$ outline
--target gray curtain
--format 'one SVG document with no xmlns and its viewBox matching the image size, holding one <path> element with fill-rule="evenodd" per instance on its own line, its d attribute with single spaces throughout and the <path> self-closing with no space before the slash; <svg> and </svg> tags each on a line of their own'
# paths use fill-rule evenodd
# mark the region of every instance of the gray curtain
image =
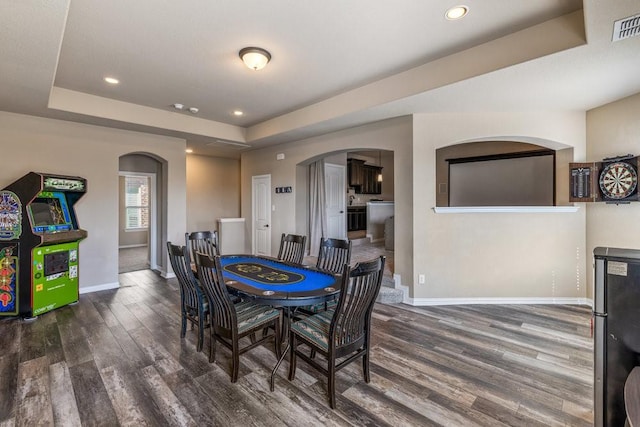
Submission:
<svg viewBox="0 0 640 427">
<path fill-rule="evenodd" d="M 309 234 L 310 250 L 309 255 L 316 256 L 319 251 L 320 237 L 324 237 L 327 230 L 325 190 L 324 159 L 312 163 L 309 167 L 309 214 Z"/>
</svg>

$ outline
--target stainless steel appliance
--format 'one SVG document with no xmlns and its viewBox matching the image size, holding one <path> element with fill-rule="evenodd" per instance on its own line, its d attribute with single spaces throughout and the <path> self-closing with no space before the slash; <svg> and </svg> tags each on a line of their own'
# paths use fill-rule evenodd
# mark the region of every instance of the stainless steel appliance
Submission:
<svg viewBox="0 0 640 427">
<path fill-rule="evenodd" d="M 640 250 L 598 247 L 594 249 L 595 271 L 594 319 L 595 323 L 594 336 L 594 419 L 596 427 L 614 427 L 623 426 L 625 422 L 624 387 L 626 379 L 633 368 L 640 365 Z"/>
</svg>

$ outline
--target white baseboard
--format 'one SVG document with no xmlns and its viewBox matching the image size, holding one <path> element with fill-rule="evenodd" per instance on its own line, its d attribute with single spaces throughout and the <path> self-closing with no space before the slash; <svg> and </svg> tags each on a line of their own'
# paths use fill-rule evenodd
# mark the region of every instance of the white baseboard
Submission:
<svg viewBox="0 0 640 427">
<path fill-rule="evenodd" d="M 516 304 L 544 304 L 567 305 L 582 305 L 593 306 L 592 299 L 580 298 L 563 297 L 559 298 L 549 297 L 506 297 L 502 298 L 498 297 L 460 298 L 413 298 L 405 297 L 404 303 L 415 306 L 460 305 L 483 304 L 503 305 Z"/>
<path fill-rule="evenodd" d="M 123 245 L 118 247 L 118 249 L 134 248 L 139 247 L 145 247 L 149 245 L 147 244 L 134 244 L 132 245 Z"/>
<path fill-rule="evenodd" d="M 161 277 L 168 279 L 174 278 L 176 277 L 175 273 L 171 272 L 168 272 L 164 270 L 158 270 L 160 273 Z"/>
<path fill-rule="evenodd" d="M 114 289 L 119 288 L 119 285 L 120 286 L 118 282 L 113 282 L 115 283 L 109 283 L 98 285 L 91 286 L 87 287 L 80 287 L 79 290 L 79 294 L 86 294 L 100 291 Z"/>
</svg>

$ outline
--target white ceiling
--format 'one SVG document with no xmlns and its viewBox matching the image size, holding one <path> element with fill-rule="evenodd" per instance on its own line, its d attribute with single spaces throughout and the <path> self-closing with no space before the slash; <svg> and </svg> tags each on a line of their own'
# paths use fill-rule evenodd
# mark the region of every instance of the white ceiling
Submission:
<svg viewBox="0 0 640 427">
<path fill-rule="evenodd" d="M 0 110 L 183 137 L 197 153 L 237 157 L 241 147 L 222 144 L 216 141 L 237 141 L 258 148 L 399 115 L 424 112 L 485 111 L 587 110 L 640 91 L 640 37 L 611 44 L 613 20 L 640 13 L 639 0 L 600 1 L 596 0 L 486 0 L 470 3 L 470 14 L 458 22 L 444 19 L 445 9 L 458 3 L 451 0 L 325 0 L 321 3 L 304 0 L 167 1 L 163 0 L 0 0 Z M 255 72 L 244 67 L 237 52 L 248 45 L 269 49 L 273 59 L 265 69 Z M 174 102 L 199 108 L 197 116 L 170 108 Z M 121 84 L 111 87 L 102 80 L 107 75 L 119 78 Z M 240 119 L 230 114 L 236 108 L 246 112 Z"/>
</svg>

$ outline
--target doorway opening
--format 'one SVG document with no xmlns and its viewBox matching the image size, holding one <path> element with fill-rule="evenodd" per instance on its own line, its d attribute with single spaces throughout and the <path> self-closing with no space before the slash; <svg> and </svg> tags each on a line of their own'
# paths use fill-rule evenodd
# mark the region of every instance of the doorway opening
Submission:
<svg viewBox="0 0 640 427">
<path fill-rule="evenodd" d="M 299 163 L 296 174 L 296 186 L 298 190 L 295 203 L 297 220 L 296 231 L 300 234 L 313 235 L 312 230 L 314 222 L 319 220 L 312 218 L 311 212 L 315 209 L 312 200 L 318 200 L 314 196 L 313 164 L 323 164 L 325 181 L 324 186 L 324 203 L 326 210 L 326 226 L 314 228 L 324 229 L 325 237 L 347 238 L 352 241 L 352 264 L 382 255 L 387 257 L 383 282 L 386 286 L 394 287 L 394 220 L 395 212 L 394 151 L 364 148 L 359 150 L 350 150 L 326 153 Z M 319 238 L 310 237 L 307 262 L 314 263 L 318 250 L 311 243 L 319 242 Z"/>
<path fill-rule="evenodd" d="M 158 242 L 162 239 L 159 232 L 160 214 L 158 209 L 160 193 L 158 184 L 162 169 L 162 163 L 153 157 L 143 154 L 130 154 L 120 157 L 119 184 L 119 228 L 118 249 L 119 273 L 151 269 L 158 269 Z"/>
</svg>

